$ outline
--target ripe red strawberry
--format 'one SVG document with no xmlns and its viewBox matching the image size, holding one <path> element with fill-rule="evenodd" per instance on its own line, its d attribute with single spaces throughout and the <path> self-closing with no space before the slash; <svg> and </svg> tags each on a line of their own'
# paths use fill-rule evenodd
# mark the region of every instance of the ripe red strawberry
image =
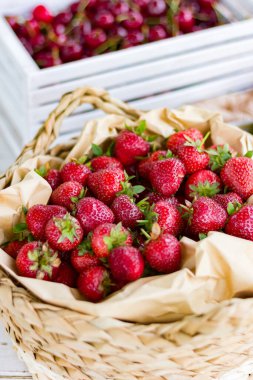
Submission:
<svg viewBox="0 0 253 380">
<path fill-rule="evenodd" d="M 167 148 L 173 152 L 171 153 L 177 154 L 180 147 L 184 145 L 187 140 L 187 136 L 188 137 L 194 141 L 200 140 L 200 142 L 203 138 L 203 137 L 202 133 L 198 130 L 193 128 L 187 130 L 181 131 L 175 133 L 170 136 L 167 142 Z"/>
<path fill-rule="evenodd" d="M 226 225 L 225 230 L 226 233 L 237 237 L 253 241 L 253 206 L 251 205 L 245 205 L 237 212 L 231 216 L 230 217 Z"/>
<path fill-rule="evenodd" d="M 122 284 L 125 284 L 134 281 L 138 279 L 142 276 L 144 269 L 144 260 L 140 252 L 137 248 L 130 246 L 124 246 L 120 247 L 114 248 L 111 252 L 109 256 L 109 264 L 112 275 L 114 279 Z"/>
<path fill-rule="evenodd" d="M 165 196 L 169 197 L 175 194 L 178 190 L 182 181 L 183 181 L 186 171 L 183 163 L 179 159 L 175 158 L 169 158 L 164 160 L 153 163 L 150 172 L 149 178 L 152 185 L 155 190 Z"/>
<path fill-rule="evenodd" d="M 157 222 L 162 230 L 163 230 L 163 232 L 178 236 L 182 230 L 183 226 L 183 221 L 180 213 L 177 208 L 173 205 L 166 201 L 160 201 L 155 204 L 153 210 L 157 215 Z"/>
<path fill-rule="evenodd" d="M 71 252 L 71 263 L 74 268 L 80 273 L 91 267 L 99 266 L 101 263 L 99 259 L 94 254 L 91 249 L 91 245 L 89 237 L 88 239 L 84 240 L 78 247 Z"/>
<path fill-rule="evenodd" d="M 64 216 L 67 212 L 67 211 L 64 207 L 53 205 L 33 205 L 28 211 L 26 216 L 26 220 L 27 226 L 30 232 L 31 232 L 35 239 L 43 241 L 46 240 L 45 233 L 45 228 L 47 223 L 52 217 L 57 216 Z"/>
<path fill-rule="evenodd" d="M 125 175 L 123 171 L 119 169 L 110 168 L 106 169 L 100 170 L 89 175 L 88 182 L 88 187 L 90 190 L 98 199 L 107 204 L 110 204 L 114 199 L 117 193 L 122 190 L 122 183 L 125 179 Z"/>
<path fill-rule="evenodd" d="M 56 169 L 50 169 L 44 177 L 44 178 L 50 185 L 53 191 L 54 190 L 62 183 L 60 172 L 60 171 Z"/>
<path fill-rule="evenodd" d="M 150 149 L 150 144 L 141 137 L 134 133 L 126 130 L 121 132 L 116 138 L 114 152 L 116 157 L 124 166 L 128 166 L 133 164 L 137 161 L 137 157 L 145 157 L 148 153 Z"/>
<path fill-rule="evenodd" d="M 83 238 L 83 231 L 79 222 L 79 221 L 68 213 L 62 217 L 54 217 L 48 221 L 45 229 L 45 233 L 47 240 L 52 248 L 61 251 L 68 251 L 72 250 L 78 246 L 81 242 Z"/>
<path fill-rule="evenodd" d="M 158 150 L 158 151 L 152 153 L 149 157 L 142 160 L 140 162 L 138 166 L 138 171 L 141 177 L 146 178 L 144 179 L 149 179 L 149 174 L 151 169 L 152 163 L 158 161 L 163 158 L 167 156 L 166 155 L 167 152 L 162 150 Z"/>
<path fill-rule="evenodd" d="M 199 237 L 199 234 L 206 234 L 210 231 L 215 231 L 222 230 L 225 225 L 227 217 L 226 211 L 216 202 L 210 198 L 206 197 L 201 197 L 193 202 L 192 206 L 189 210 L 188 221 L 189 228 L 189 232 L 195 237 Z"/>
<path fill-rule="evenodd" d="M 77 278 L 77 274 L 73 268 L 68 264 L 66 262 L 62 262 L 60 266 L 57 274 L 55 280 L 54 278 L 54 282 L 61 283 L 68 286 L 72 288 L 75 288 L 76 286 Z"/>
<path fill-rule="evenodd" d="M 209 170 L 200 170 L 190 175 L 185 184 L 185 196 L 188 200 L 192 200 L 197 197 L 204 196 L 211 197 L 218 193 L 222 190 L 222 183 L 218 175 Z"/>
<path fill-rule="evenodd" d="M 26 244 L 27 244 L 27 239 L 23 239 L 25 240 L 18 240 L 10 241 L 10 242 L 6 244 L 1 247 L 8 255 L 15 259 L 16 259 L 17 256 L 20 249 Z"/>
<path fill-rule="evenodd" d="M 61 184 L 58 188 L 54 190 L 51 196 L 50 201 L 51 204 L 57 205 L 65 207 L 70 211 L 74 210 L 79 199 L 81 199 L 84 195 L 84 189 L 82 185 L 78 182 L 70 181 L 69 182 L 65 182 Z"/>
<path fill-rule="evenodd" d="M 93 302 L 97 302 L 101 300 L 106 297 L 106 296 L 110 291 L 111 285 L 109 273 L 104 267 L 100 266 L 95 266 L 97 267 L 92 267 L 81 273 L 78 279 L 78 288 L 80 292 L 84 295 L 86 299 Z"/>
<path fill-rule="evenodd" d="M 38 241 L 35 241 L 30 243 L 25 244 L 20 250 L 17 256 L 16 263 L 18 274 L 25 277 L 35 278 L 48 281 L 54 280 L 58 273 L 61 262 L 58 252 L 49 247 L 48 243 L 42 243 Z"/>
<path fill-rule="evenodd" d="M 177 153 L 179 158 L 183 163 L 186 169 L 187 174 L 190 174 L 200 170 L 204 169 L 208 166 L 209 162 L 209 157 L 207 153 L 202 149 L 202 142 L 196 142 L 196 146 L 192 146 L 184 145 L 179 148 L 178 153 Z"/>
<path fill-rule="evenodd" d="M 110 169 L 114 168 L 115 169 L 119 169 L 123 170 L 123 166 L 120 161 L 113 157 L 105 156 L 98 156 L 100 157 L 96 157 L 91 160 L 91 166 L 94 172 L 105 169 Z"/>
<path fill-rule="evenodd" d="M 180 246 L 179 242 L 174 236 L 167 233 L 163 233 L 163 234 L 159 236 L 156 240 L 152 240 L 146 244 L 144 251 L 144 255 L 151 268 L 161 273 L 171 273 L 176 271 L 180 269 L 181 259 L 181 253 Z"/>
<path fill-rule="evenodd" d="M 116 225 L 111 223 L 107 223 L 97 226 L 92 234 L 91 241 L 91 245 L 92 249 L 96 256 L 100 258 L 104 258 L 108 256 L 111 250 L 119 246 L 128 245 L 132 245 L 132 238 L 130 232 L 120 224 Z"/>
<path fill-rule="evenodd" d="M 246 157 L 236 157 L 228 160 L 227 162 L 221 171 L 221 178 L 223 182 L 231 191 L 235 192 L 239 195 L 246 201 L 253 193 L 253 159 Z"/>
<path fill-rule="evenodd" d="M 106 223 L 114 223 L 114 215 L 110 208 L 100 201 L 92 197 L 86 197 L 78 202 L 77 207 L 76 217 L 79 221 L 83 229 L 85 235 L 92 231 L 101 224 Z"/>
<path fill-rule="evenodd" d="M 229 203 L 230 203 L 235 206 L 244 204 L 243 203 L 243 201 L 241 197 L 237 194 L 233 192 L 228 192 L 230 193 L 223 194 L 219 194 L 215 195 L 212 199 L 222 206 L 224 209 L 225 210 L 227 211 Z"/>
<path fill-rule="evenodd" d="M 62 168 L 60 174 L 61 174 L 62 182 L 68 182 L 72 181 L 77 182 L 84 186 L 86 185 L 88 178 L 88 177 L 91 172 L 91 170 L 85 165 L 81 163 L 72 161 L 65 164 Z"/>
<path fill-rule="evenodd" d="M 115 220 L 117 223 L 121 222 L 124 227 L 129 228 L 135 228 L 137 224 L 137 221 L 143 219 L 143 214 L 141 211 L 134 202 L 134 201 L 130 199 L 127 195 L 121 195 L 117 197 L 116 197 L 111 206 L 111 210 L 112 210 L 115 216 Z"/>
</svg>

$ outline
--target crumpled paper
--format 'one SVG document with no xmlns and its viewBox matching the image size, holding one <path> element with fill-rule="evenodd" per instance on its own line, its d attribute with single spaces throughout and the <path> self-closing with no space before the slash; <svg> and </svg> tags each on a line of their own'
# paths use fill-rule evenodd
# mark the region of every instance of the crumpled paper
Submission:
<svg viewBox="0 0 253 380">
<path fill-rule="evenodd" d="M 182 269 L 176 273 L 145 278 L 129 284 L 100 303 L 96 304 L 85 301 L 76 289 L 71 289 L 64 285 L 21 277 L 16 274 L 15 261 L 0 249 L 0 265 L 8 274 L 19 282 L 32 293 L 45 302 L 61 306 L 91 315 L 112 317 L 128 321 L 144 323 L 174 321 L 188 315 L 206 313 L 217 307 L 221 301 L 237 296 L 244 297 L 253 295 L 253 242 L 230 236 L 220 232 L 211 232 L 206 239 L 199 242 L 195 242 L 185 237 L 181 238 L 182 256 Z M 176 110 L 161 109 L 149 112 L 143 117 L 146 121 L 149 130 L 162 136 L 167 137 L 172 134 L 175 128 L 179 130 L 195 127 L 204 132 L 211 131 L 211 143 L 218 144 L 228 143 L 241 154 L 245 154 L 247 150 L 253 150 L 253 137 L 236 127 L 230 126 L 223 122 L 221 115 L 192 106 L 187 106 Z M 21 214 L 22 206 L 29 207 L 37 203 L 46 204 L 51 194 L 50 188 L 46 181 L 33 171 L 37 164 L 41 164 L 41 158 L 37 158 L 23 163 L 14 174 L 13 185 L 4 190 L 0 191 L 0 244 L 11 238 L 11 229 L 18 221 Z M 92 143 L 101 144 L 109 137 L 114 137 L 121 128 L 134 123 L 120 116 L 109 115 L 103 118 L 88 122 L 76 145 L 71 151 L 66 159 L 73 157 L 77 158 L 88 152 Z M 43 163 L 52 159 L 48 156 L 43 156 Z M 57 166 L 62 164 L 62 160 L 56 160 L 53 164 Z"/>
</svg>

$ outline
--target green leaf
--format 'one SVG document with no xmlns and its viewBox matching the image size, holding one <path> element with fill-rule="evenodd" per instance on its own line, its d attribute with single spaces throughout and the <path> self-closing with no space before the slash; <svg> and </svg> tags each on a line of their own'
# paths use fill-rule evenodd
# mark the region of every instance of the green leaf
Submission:
<svg viewBox="0 0 253 380">
<path fill-rule="evenodd" d="M 105 153 L 105 155 L 111 157 L 113 154 L 114 147 L 115 145 L 115 141 L 112 141 L 109 145 Z"/>
<path fill-rule="evenodd" d="M 18 234 L 27 230 L 27 224 L 23 222 L 22 222 L 18 224 L 16 224 L 13 228 L 13 232 L 14 234 Z"/>
<path fill-rule="evenodd" d="M 172 158 L 173 156 L 173 155 L 172 151 L 168 149 L 166 154 L 166 158 Z M 164 159 L 164 157 L 162 156 L 160 157 L 158 158 L 160 159 Z"/>
<path fill-rule="evenodd" d="M 207 238 L 207 234 L 201 233 L 199 233 L 199 239 L 202 240 L 206 238 Z"/>
<path fill-rule="evenodd" d="M 85 155 L 81 157 L 77 160 L 77 163 L 82 164 L 83 164 L 87 161 L 88 157 L 88 156 Z"/>
<path fill-rule="evenodd" d="M 41 168 L 35 169 L 35 171 L 36 173 L 42 177 L 45 177 L 47 173 L 46 165 L 45 167 L 44 165 L 40 167 Z"/>
<path fill-rule="evenodd" d="M 133 186 L 133 190 L 134 194 L 138 194 L 143 192 L 145 189 L 145 187 L 140 185 L 135 185 L 137 186 Z"/>
<path fill-rule="evenodd" d="M 245 155 L 245 157 L 252 158 L 253 156 L 253 151 L 248 151 Z"/>
<path fill-rule="evenodd" d="M 142 135 L 146 129 L 146 122 L 145 120 L 141 120 L 139 123 L 139 124 L 135 129 L 135 133 L 140 136 L 142 136 Z"/>
<path fill-rule="evenodd" d="M 103 151 L 101 147 L 95 144 L 92 144 L 92 151 L 95 156 L 99 156 L 103 155 Z"/>
<path fill-rule="evenodd" d="M 158 137 L 157 135 L 151 135 L 146 137 L 146 141 L 150 142 L 154 142 Z"/>
</svg>

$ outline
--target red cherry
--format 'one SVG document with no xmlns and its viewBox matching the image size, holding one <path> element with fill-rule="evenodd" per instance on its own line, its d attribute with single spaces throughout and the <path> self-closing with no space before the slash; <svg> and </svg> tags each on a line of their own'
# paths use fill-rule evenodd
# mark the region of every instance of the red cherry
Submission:
<svg viewBox="0 0 253 380">
<path fill-rule="evenodd" d="M 15 16 L 10 16 L 6 17 L 6 18 L 8 22 L 8 23 L 15 32 L 18 28 L 19 26 L 18 18 Z"/>
<path fill-rule="evenodd" d="M 103 29 L 108 29 L 113 25 L 115 20 L 113 15 L 111 12 L 104 10 L 106 11 L 101 11 L 96 14 L 94 19 L 94 23 L 95 23 L 97 27 L 99 27 Z"/>
<path fill-rule="evenodd" d="M 149 31 L 148 40 L 151 42 L 160 40 L 164 39 L 168 37 L 168 34 L 165 28 L 161 25 L 156 25 L 152 27 L 151 27 Z"/>
<path fill-rule="evenodd" d="M 192 32 L 194 27 L 195 23 L 194 17 L 191 10 L 187 8 L 183 8 L 185 9 L 181 9 L 176 17 L 177 22 L 180 30 L 185 33 L 189 33 Z"/>
<path fill-rule="evenodd" d="M 128 32 L 126 29 L 118 25 L 116 25 L 111 29 L 110 33 L 111 35 L 116 36 L 123 38 L 125 38 L 127 36 Z"/>
<path fill-rule="evenodd" d="M 20 40 L 23 45 L 29 53 L 31 56 L 33 53 L 33 49 L 29 41 L 27 41 L 27 39 L 23 37 L 20 37 Z"/>
<path fill-rule="evenodd" d="M 60 58 L 56 56 L 54 56 L 53 52 L 47 51 L 43 51 L 36 53 L 34 56 L 34 58 L 38 65 L 42 68 L 46 68 L 58 65 L 60 65 L 62 62 Z"/>
<path fill-rule="evenodd" d="M 30 38 L 30 41 L 29 41 L 34 51 L 39 50 L 40 50 L 45 46 L 46 40 L 45 36 L 43 34 L 39 34 Z"/>
<path fill-rule="evenodd" d="M 90 47 L 94 49 L 96 48 L 106 41 L 107 38 L 106 35 L 102 29 L 95 29 L 85 36 L 85 43 Z"/>
<path fill-rule="evenodd" d="M 35 20 L 39 21 L 40 22 L 50 23 L 52 21 L 53 17 L 52 13 L 43 5 L 39 5 L 35 7 L 32 13 Z"/>
<path fill-rule="evenodd" d="M 154 16 L 155 17 L 163 15 L 166 11 L 167 9 L 166 2 L 163 0 L 150 0 L 147 5 L 147 11 L 150 16 Z"/>
<path fill-rule="evenodd" d="M 69 62 L 78 60 L 82 58 L 83 56 L 83 49 L 81 45 L 74 41 L 68 41 L 68 43 L 67 44 L 62 46 L 60 50 L 60 56 L 63 62 Z"/>
<path fill-rule="evenodd" d="M 138 6 L 139 6 L 141 10 L 145 9 L 148 5 L 150 0 L 134 0 L 134 3 Z"/>
<path fill-rule="evenodd" d="M 116 16 L 122 15 L 128 13 L 129 11 L 129 5 L 125 2 L 121 1 L 117 1 L 119 2 L 113 3 L 110 6 L 110 8 L 111 12 Z"/>
<path fill-rule="evenodd" d="M 143 17 L 139 12 L 133 11 L 131 11 L 126 15 L 127 19 L 122 22 L 123 26 L 127 29 L 131 29 L 130 30 L 134 29 L 138 29 L 143 25 L 144 19 L 143 21 Z"/>
<path fill-rule="evenodd" d="M 66 12 L 62 12 L 56 15 L 53 20 L 53 24 L 55 24 L 68 25 L 72 19 L 73 16 L 72 15 L 70 12 L 64 11 Z"/>
<path fill-rule="evenodd" d="M 141 44 L 144 40 L 145 39 L 144 34 L 137 30 L 127 33 L 129 34 L 125 37 L 123 44 L 123 47 L 126 48 L 134 46 Z"/>
</svg>

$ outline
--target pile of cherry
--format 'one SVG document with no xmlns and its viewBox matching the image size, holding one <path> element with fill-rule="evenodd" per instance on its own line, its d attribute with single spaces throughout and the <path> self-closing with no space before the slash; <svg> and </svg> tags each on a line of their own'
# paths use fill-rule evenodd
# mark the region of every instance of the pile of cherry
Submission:
<svg viewBox="0 0 253 380">
<path fill-rule="evenodd" d="M 253 205 L 247 204 L 247 200 L 253 193 L 253 152 L 249 152 L 244 156 L 240 156 L 226 144 L 205 148 L 209 133 L 204 137 L 196 128 L 174 133 L 166 140 L 161 141 L 161 137 L 151 135 L 146 132 L 146 124 L 143 120 L 138 126 L 121 131 L 116 138 L 103 148 L 93 144 L 91 154 L 69 162 L 59 170 L 42 166 L 37 172 L 47 180 L 53 191 L 48 205 L 35 205 L 27 210 L 23 210 L 23 222 L 14 227 L 14 240 L 5 244 L 3 249 L 16 260 L 18 275 L 44 280 L 62 283 L 72 287 L 77 287 L 88 300 L 96 302 L 140 277 L 178 271 L 181 265 L 181 252 L 179 240 L 181 236 L 187 236 L 197 241 L 206 238 L 209 231 L 223 231 L 228 234 L 253 241 Z"/>
<path fill-rule="evenodd" d="M 101 54 L 167 38 L 177 35 L 188 33 L 216 26 L 220 23 L 215 7 L 218 0 L 107 0 L 79 0 L 55 15 L 42 4 L 35 7 L 28 18 L 17 16 L 11 16 L 7 17 L 8 22 L 20 40 L 41 68 L 49 67 Z"/>
</svg>

